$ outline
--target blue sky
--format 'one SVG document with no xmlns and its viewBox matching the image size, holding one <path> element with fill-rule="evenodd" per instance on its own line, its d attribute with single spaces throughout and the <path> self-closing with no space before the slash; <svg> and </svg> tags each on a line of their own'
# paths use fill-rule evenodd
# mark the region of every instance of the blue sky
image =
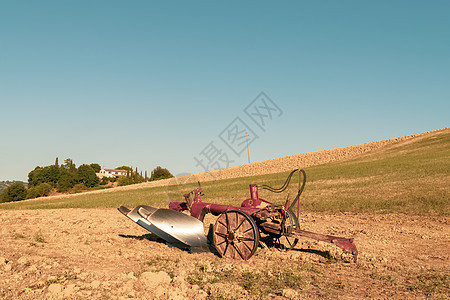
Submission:
<svg viewBox="0 0 450 300">
<path fill-rule="evenodd" d="M 123 165 L 130 165 L 149 172 L 158 165 L 168 168 L 174 174 L 198 172 L 205 170 L 194 158 L 212 163 L 207 167 L 243 164 L 247 162 L 247 152 L 235 154 L 228 130 L 243 129 L 232 126 L 243 124 L 250 137 L 250 155 L 253 162 L 287 155 L 351 145 L 448 127 L 450 111 L 450 1 L 400 1 L 0 1 L 0 125 L 2 132 L 0 147 L 0 180 L 27 180 L 27 173 L 39 165 L 46 166 L 70 157 L 76 164 L 97 163 L 111 168 Z M 245 111 L 246 107 L 261 107 L 261 92 L 270 99 L 263 100 L 279 108 L 266 117 L 262 129 Z"/>
</svg>

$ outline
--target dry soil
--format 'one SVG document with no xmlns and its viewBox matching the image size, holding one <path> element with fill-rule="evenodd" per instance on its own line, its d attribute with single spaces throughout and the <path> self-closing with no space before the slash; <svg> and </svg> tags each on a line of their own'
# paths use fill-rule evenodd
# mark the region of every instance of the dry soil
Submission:
<svg viewBox="0 0 450 300">
<path fill-rule="evenodd" d="M 306 239 L 300 241 L 296 249 L 288 251 L 260 248 L 248 262 L 241 262 L 220 258 L 212 253 L 191 253 L 170 246 L 113 209 L 63 209 L 49 210 L 2 211 L 0 218 L 0 299 L 125 299 L 129 298 L 148 299 L 205 299 L 261 297 L 270 299 L 305 298 L 422 298 L 431 297 L 449 299 L 449 256 L 450 235 L 447 217 L 418 217 L 402 215 L 339 214 L 333 215 L 315 213 L 300 216 L 300 222 L 305 230 L 354 238 L 360 254 L 357 263 L 353 263 L 333 245 Z M 249 280 L 260 274 L 273 277 L 269 269 L 275 266 L 299 267 L 305 278 L 287 288 L 275 286 L 270 293 L 258 294 Z M 213 216 L 206 218 L 207 223 L 215 222 Z M 240 279 L 245 272 L 247 281 Z M 226 277 L 233 273 L 234 278 Z"/>
</svg>

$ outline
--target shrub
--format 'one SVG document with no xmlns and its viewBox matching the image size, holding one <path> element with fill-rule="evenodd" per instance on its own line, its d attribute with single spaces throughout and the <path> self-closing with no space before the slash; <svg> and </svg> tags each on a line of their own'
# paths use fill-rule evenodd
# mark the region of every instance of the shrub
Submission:
<svg viewBox="0 0 450 300">
<path fill-rule="evenodd" d="M 29 188 L 27 191 L 27 193 L 26 198 L 29 199 L 35 198 L 48 196 L 50 193 L 52 189 L 52 187 L 50 184 L 46 183 L 42 183 L 37 186 Z"/>
<path fill-rule="evenodd" d="M 74 187 L 68 192 L 71 193 L 79 193 L 84 191 L 85 189 L 86 191 L 86 186 L 82 183 L 81 183 L 74 185 Z"/>
<path fill-rule="evenodd" d="M 93 187 L 98 186 L 99 182 L 99 179 L 96 174 L 93 168 L 89 165 L 84 164 L 78 167 L 78 175 L 80 182 L 84 184 L 85 186 L 90 188 Z"/>
<path fill-rule="evenodd" d="M 111 182 L 112 183 L 116 182 L 119 179 L 116 177 L 102 177 L 104 178 L 100 179 L 100 185 L 106 185 Z"/>
<path fill-rule="evenodd" d="M 53 185 L 54 186 L 56 186 L 61 174 L 60 173 L 60 168 L 55 165 L 49 165 L 51 166 L 41 167 L 36 167 L 33 171 L 29 172 L 28 177 L 28 183 L 30 187 L 33 187 L 38 185 L 41 183 L 49 183 Z"/>
<path fill-rule="evenodd" d="M 129 185 L 133 183 L 133 180 L 130 178 L 126 176 L 121 176 L 117 179 L 118 185 L 119 186 L 124 186 Z"/>
<path fill-rule="evenodd" d="M 62 174 L 58 181 L 57 188 L 58 192 L 66 192 L 73 188 L 74 186 L 77 182 L 77 174 L 72 171 L 62 169 Z"/>
<path fill-rule="evenodd" d="M 101 166 L 99 164 L 95 163 L 91 163 L 90 165 L 94 170 L 96 173 L 99 173 L 101 169 Z"/>
<path fill-rule="evenodd" d="M 37 186 L 39 184 L 43 182 L 43 177 L 42 179 L 41 173 L 43 168 L 38 166 L 33 170 L 28 173 L 28 186 L 31 187 Z"/>
<path fill-rule="evenodd" d="M 27 191 L 24 185 L 21 183 L 15 182 L 17 183 L 14 183 L 6 189 L 4 191 L 2 194 L 2 201 L 4 202 L 8 202 L 24 200 L 25 199 L 27 195 Z"/>
<path fill-rule="evenodd" d="M 50 184 L 46 183 L 43 183 L 37 186 L 38 192 L 40 196 L 48 196 L 50 193 L 52 189 L 52 186 Z"/>
<path fill-rule="evenodd" d="M 175 177 L 165 168 L 163 168 L 159 166 L 155 168 L 151 173 L 150 181 L 165 179 Z"/>
<path fill-rule="evenodd" d="M 27 190 L 26 199 L 31 199 L 38 198 L 39 196 L 38 192 L 36 187 L 32 187 Z"/>
</svg>

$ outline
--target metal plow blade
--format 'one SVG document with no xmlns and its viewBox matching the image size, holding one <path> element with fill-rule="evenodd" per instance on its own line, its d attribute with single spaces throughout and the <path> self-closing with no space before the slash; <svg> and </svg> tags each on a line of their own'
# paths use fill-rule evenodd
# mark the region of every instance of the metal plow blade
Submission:
<svg viewBox="0 0 450 300">
<path fill-rule="evenodd" d="M 206 237 L 204 232 L 203 223 L 195 218 L 177 211 L 163 208 L 159 209 L 144 205 L 140 205 L 132 210 L 122 206 L 117 209 L 123 214 L 150 232 L 165 240 L 169 243 L 179 248 L 189 248 L 193 252 L 208 252 L 210 251 Z"/>
</svg>

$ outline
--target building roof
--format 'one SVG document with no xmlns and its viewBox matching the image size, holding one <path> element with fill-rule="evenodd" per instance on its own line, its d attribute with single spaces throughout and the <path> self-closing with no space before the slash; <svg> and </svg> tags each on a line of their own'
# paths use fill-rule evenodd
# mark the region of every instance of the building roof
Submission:
<svg viewBox="0 0 450 300">
<path fill-rule="evenodd" d="M 128 172 L 127 170 L 119 169 L 109 169 L 103 168 L 103 170 L 110 172 Z"/>
</svg>

